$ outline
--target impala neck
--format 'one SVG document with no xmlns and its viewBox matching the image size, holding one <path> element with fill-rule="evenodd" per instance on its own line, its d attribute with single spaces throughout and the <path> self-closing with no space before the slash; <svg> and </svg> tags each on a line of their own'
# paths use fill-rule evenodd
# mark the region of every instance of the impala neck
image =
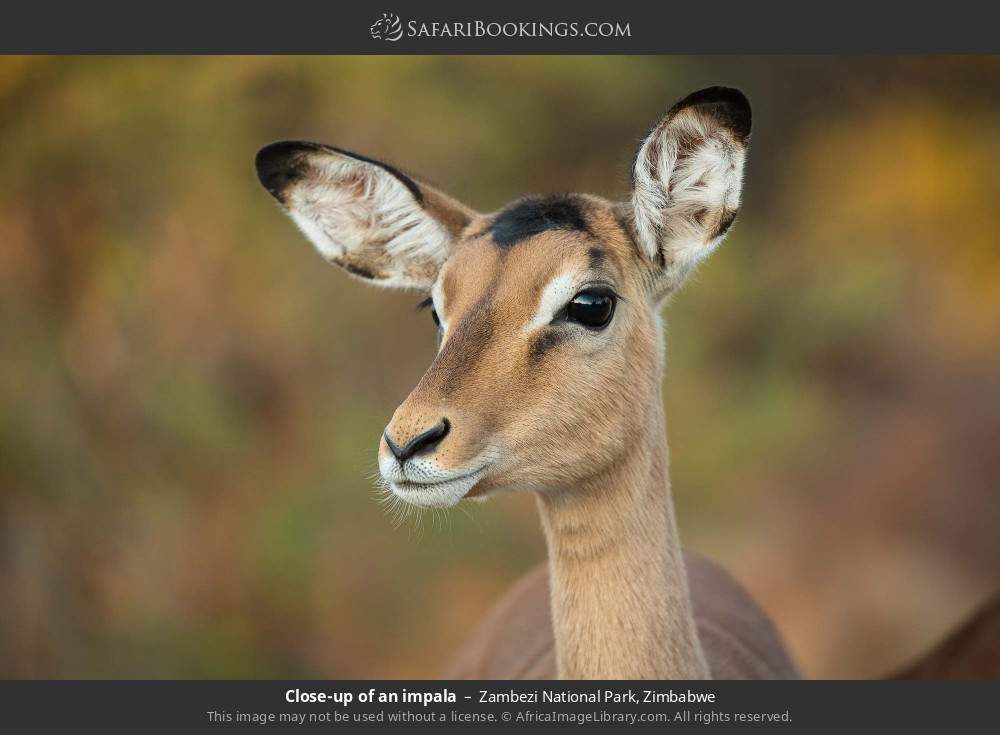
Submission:
<svg viewBox="0 0 1000 735">
<path fill-rule="evenodd" d="M 667 473 L 667 453 L 662 403 L 658 395 L 641 442 L 631 448 L 627 456 L 577 487 L 538 494 L 538 502 L 549 553 L 553 619 L 559 675 L 563 679 L 704 679 L 710 676 L 694 622 L 686 572 L 677 531 Z"/>
</svg>

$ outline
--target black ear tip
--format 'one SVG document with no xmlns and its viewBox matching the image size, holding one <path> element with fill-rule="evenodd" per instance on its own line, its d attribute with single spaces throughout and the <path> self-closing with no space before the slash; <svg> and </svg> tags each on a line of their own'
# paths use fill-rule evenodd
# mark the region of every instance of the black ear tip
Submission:
<svg viewBox="0 0 1000 735">
<path fill-rule="evenodd" d="M 306 162 L 303 154 L 316 150 L 317 144 L 300 141 L 281 141 L 267 145 L 259 150 L 255 158 L 255 166 L 258 178 L 265 189 L 280 201 L 283 201 L 283 193 L 289 184 L 301 178 L 306 168 Z"/>
<path fill-rule="evenodd" d="M 750 134 L 752 121 L 751 106 L 746 96 L 738 89 L 728 87 L 716 86 L 697 91 L 684 98 L 673 107 L 670 114 L 674 114 L 688 107 L 697 106 L 715 117 L 736 134 L 741 141 L 746 140 Z"/>
</svg>

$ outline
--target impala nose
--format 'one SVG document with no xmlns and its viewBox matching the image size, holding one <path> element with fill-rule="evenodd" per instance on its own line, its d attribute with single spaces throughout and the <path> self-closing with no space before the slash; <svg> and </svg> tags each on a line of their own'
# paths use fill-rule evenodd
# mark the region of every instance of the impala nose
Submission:
<svg viewBox="0 0 1000 735">
<path fill-rule="evenodd" d="M 388 431 L 384 432 L 384 437 L 389 449 L 401 465 L 414 455 L 429 451 L 435 447 L 446 437 L 450 430 L 450 422 L 445 418 L 435 425 L 412 438 L 403 446 L 397 445 L 389 436 Z"/>
</svg>

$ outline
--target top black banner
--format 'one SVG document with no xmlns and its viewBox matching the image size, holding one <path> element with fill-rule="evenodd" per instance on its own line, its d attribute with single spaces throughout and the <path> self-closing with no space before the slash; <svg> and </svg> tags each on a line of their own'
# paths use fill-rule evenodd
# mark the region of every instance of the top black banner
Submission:
<svg viewBox="0 0 1000 735">
<path fill-rule="evenodd" d="M 124 53 L 173 54 L 235 53 L 386 54 L 429 53 L 445 54 L 808 53 L 991 53 L 1000 50 L 994 3 L 951 2 L 945 4 L 848 2 L 821 4 L 790 0 L 763 2 L 716 0 L 712 3 L 635 1 L 538 3 L 512 0 L 494 4 L 436 0 L 418 3 L 389 0 L 363 4 L 308 0 L 266 2 L 238 3 L 155 3 L 39 2 L 10 4 L 0 25 L 0 52 L 86 54 Z"/>
</svg>

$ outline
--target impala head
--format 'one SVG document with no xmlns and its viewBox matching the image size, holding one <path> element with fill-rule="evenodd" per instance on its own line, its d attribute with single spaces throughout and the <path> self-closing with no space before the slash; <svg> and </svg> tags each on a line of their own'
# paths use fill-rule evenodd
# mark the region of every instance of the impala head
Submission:
<svg viewBox="0 0 1000 735">
<path fill-rule="evenodd" d="M 628 202 L 614 203 L 589 195 L 525 197 L 489 214 L 480 214 L 388 165 L 330 146 L 301 142 L 279 142 L 261 149 L 256 162 L 259 178 L 324 257 L 356 277 L 377 285 L 420 290 L 438 328 L 439 350 L 430 367 L 385 428 L 379 447 L 379 470 L 397 497 L 419 506 L 451 506 L 461 499 L 509 489 L 552 490 L 571 486 L 620 460 L 642 437 L 652 410 L 660 410 L 662 346 L 658 309 L 663 298 L 678 288 L 690 271 L 720 243 L 738 211 L 744 158 L 750 130 L 750 106 L 736 89 L 714 88 L 692 94 L 672 107 L 641 144 L 633 166 L 633 190 Z"/>
</svg>

